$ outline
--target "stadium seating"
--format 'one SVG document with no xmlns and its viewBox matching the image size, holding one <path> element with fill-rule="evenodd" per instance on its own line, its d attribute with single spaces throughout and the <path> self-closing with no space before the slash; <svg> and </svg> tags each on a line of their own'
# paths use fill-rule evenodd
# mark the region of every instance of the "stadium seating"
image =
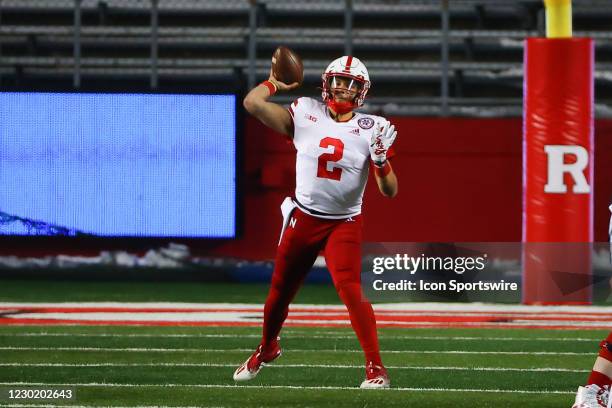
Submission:
<svg viewBox="0 0 612 408">
<path fill-rule="evenodd" d="M 1 0 L 0 5 L 0 84 L 3 89 L 58 88 L 147 90 L 152 87 L 164 90 L 188 92 L 243 92 L 248 85 L 267 76 L 270 56 L 276 46 L 283 44 L 295 49 L 304 58 L 305 84 L 302 93 L 316 96 L 321 72 L 329 60 L 349 50 L 366 62 L 374 82 L 367 109 L 389 113 L 440 114 L 443 69 L 447 68 L 449 113 L 471 115 L 520 115 L 522 92 L 522 39 L 543 34 L 543 6 L 541 1 L 458 0 L 449 2 L 450 30 L 447 37 L 449 57 L 448 66 L 441 57 L 441 30 L 442 0 L 400 1 L 346 0 L 289 2 L 278 0 L 154 0 Z M 606 114 L 612 76 L 612 31 L 607 23 L 612 13 L 605 0 L 578 0 L 574 2 L 574 35 L 595 37 L 597 46 L 596 93 L 598 97 L 598 113 Z M 158 22 L 157 30 L 151 27 L 154 13 Z M 75 29 L 77 14 L 81 23 L 80 30 Z M 256 75 L 248 78 L 253 66 Z M 78 65 L 78 81 L 74 75 Z M 78 2 L 81 12 L 75 11 Z M 152 12 L 156 3 L 157 13 Z"/>
</svg>

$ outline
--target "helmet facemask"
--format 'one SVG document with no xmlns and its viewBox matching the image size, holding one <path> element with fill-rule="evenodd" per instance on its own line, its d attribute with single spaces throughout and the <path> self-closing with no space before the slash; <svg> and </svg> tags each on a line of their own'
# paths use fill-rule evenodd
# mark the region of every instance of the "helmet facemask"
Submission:
<svg viewBox="0 0 612 408">
<path fill-rule="evenodd" d="M 330 74 L 324 75 L 323 88 L 323 93 L 326 104 L 335 112 L 339 114 L 345 114 L 360 106 L 367 91 L 366 85 L 363 79 L 341 74 Z"/>
</svg>

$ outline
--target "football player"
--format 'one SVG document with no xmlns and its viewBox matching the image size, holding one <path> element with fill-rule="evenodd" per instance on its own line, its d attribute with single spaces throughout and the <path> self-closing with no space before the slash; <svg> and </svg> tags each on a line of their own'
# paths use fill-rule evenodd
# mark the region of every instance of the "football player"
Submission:
<svg viewBox="0 0 612 408">
<path fill-rule="evenodd" d="M 600 343 L 600 351 L 587 381 L 587 385 L 579 387 L 574 404 L 571 408 L 608 408 L 612 407 L 612 400 L 610 397 L 610 391 L 612 384 L 612 331 L 606 339 Z"/>
<path fill-rule="evenodd" d="M 282 355 L 278 336 L 288 313 L 288 307 L 320 252 L 324 252 L 326 262 L 338 295 L 347 307 L 351 323 L 365 355 L 366 375 L 360 388 L 389 388 L 390 382 L 380 356 L 375 318 L 371 304 L 362 294 L 360 282 L 362 226 L 361 204 L 370 168 L 372 166 L 379 189 L 385 197 L 393 197 L 397 194 L 398 182 L 389 160 L 392 155 L 389 150 L 396 137 L 395 127 L 383 117 L 355 112 L 362 105 L 370 87 L 368 71 L 360 60 L 351 56 L 344 56 L 331 62 L 322 75 L 322 101 L 306 97 L 298 98 L 286 109 L 268 99 L 277 92 L 292 90 L 300 85 L 282 83 L 270 72 L 270 78 L 251 90 L 243 101 L 247 111 L 269 127 L 291 138 L 297 151 L 295 196 L 284 201 L 281 207 L 284 222 L 277 251 L 271 285 L 264 309 L 263 337 L 255 352 L 235 372 L 233 378 L 237 381 L 254 379 L 263 365 Z"/>
<path fill-rule="evenodd" d="M 572 408 L 612 408 L 612 398 L 610 398 L 610 393 L 612 385 L 612 331 L 606 339 L 600 343 L 600 351 L 587 382 L 586 386 L 580 386 L 578 389 L 575 402 Z M 612 214 L 611 216 L 609 226 L 610 249 L 612 257 Z M 608 208 L 612 212 L 612 205 Z"/>
</svg>

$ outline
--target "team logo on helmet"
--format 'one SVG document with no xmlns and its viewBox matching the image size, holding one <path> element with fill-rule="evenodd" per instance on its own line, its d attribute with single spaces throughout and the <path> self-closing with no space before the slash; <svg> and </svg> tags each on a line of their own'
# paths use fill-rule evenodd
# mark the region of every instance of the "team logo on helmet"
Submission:
<svg viewBox="0 0 612 408">
<path fill-rule="evenodd" d="M 370 118 L 366 117 L 364 118 L 360 118 L 358 121 L 358 125 L 363 129 L 368 129 L 372 128 L 374 124 L 374 120 Z"/>
</svg>

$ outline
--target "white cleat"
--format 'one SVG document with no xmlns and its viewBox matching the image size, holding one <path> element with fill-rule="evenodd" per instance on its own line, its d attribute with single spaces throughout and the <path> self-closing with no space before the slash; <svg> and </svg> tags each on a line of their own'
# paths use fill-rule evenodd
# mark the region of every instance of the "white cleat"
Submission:
<svg viewBox="0 0 612 408">
<path fill-rule="evenodd" d="M 580 386 L 577 392 L 575 402 L 572 408 L 610 408 L 612 401 L 610 398 L 610 387 L 608 386 L 601 387 L 595 384 L 592 384 L 584 386 Z"/>
<path fill-rule="evenodd" d="M 234 381 L 247 381 L 255 378 L 263 366 L 279 357 L 282 353 L 280 346 L 277 344 L 275 348 L 270 352 L 262 354 L 263 345 L 259 345 L 256 350 L 241 366 L 237 368 L 233 375 Z"/>
<path fill-rule="evenodd" d="M 254 379 L 257 375 L 261 369 L 261 364 L 259 367 L 252 371 L 248 369 L 248 363 L 250 359 L 245 362 L 239 368 L 234 371 L 233 377 L 234 381 L 248 381 Z"/>
<path fill-rule="evenodd" d="M 390 381 L 388 377 L 386 369 L 382 366 L 374 365 L 373 362 L 369 362 L 366 367 L 366 379 L 361 383 L 360 388 L 363 389 L 386 389 L 390 388 Z"/>
</svg>

